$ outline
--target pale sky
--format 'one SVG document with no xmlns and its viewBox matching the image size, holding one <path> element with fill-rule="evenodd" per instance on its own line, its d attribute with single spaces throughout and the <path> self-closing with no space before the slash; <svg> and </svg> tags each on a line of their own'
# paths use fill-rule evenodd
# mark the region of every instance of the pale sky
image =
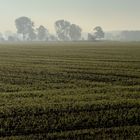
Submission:
<svg viewBox="0 0 140 140">
<path fill-rule="evenodd" d="M 92 28 L 98 25 L 102 26 L 105 31 L 114 30 L 140 30 L 140 0 L 0 0 L 0 32 L 5 32 L 3 31 L 9 30 L 16 31 L 14 23 L 14 21 L 17 17 L 26 16 L 30 18 L 35 22 L 35 26 L 37 27 L 42 24 L 43 25 L 48 28 L 51 32 L 54 32 L 54 22 L 59 19 L 64 19 L 76 24 L 80 25 L 84 32 L 89 32 L 93 29 Z"/>
</svg>

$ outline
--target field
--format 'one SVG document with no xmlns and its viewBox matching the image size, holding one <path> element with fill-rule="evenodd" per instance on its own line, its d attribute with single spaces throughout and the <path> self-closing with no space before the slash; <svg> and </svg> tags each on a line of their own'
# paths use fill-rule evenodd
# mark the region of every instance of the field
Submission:
<svg viewBox="0 0 140 140">
<path fill-rule="evenodd" d="M 114 139 L 119 140 L 139 140 L 140 138 L 140 43 L 136 42 L 126 43 L 112 42 L 80 43 L 49 43 L 43 44 L 39 43 L 33 44 L 29 43 L 17 44 L 1 44 L 0 47 L 0 140 L 29 140 L 33 139 L 40 140 L 44 139 L 61 140 L 65 139 L 70 140 L 87 140 L 92 139 L 102 140 L 100 139 L 110 140 Z"/>
</svg>

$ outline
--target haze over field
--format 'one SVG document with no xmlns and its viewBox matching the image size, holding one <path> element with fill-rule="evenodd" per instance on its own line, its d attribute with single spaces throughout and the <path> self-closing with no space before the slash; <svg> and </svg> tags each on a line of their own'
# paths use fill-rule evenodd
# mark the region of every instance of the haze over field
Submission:
<svg viewBox="0 0 140 140">
<path fill-rule="evenodd" d="M 140 140 L 140 0 L 0 0 L 0 94 L 0 140 L 92 140 Z"/>
</svg>

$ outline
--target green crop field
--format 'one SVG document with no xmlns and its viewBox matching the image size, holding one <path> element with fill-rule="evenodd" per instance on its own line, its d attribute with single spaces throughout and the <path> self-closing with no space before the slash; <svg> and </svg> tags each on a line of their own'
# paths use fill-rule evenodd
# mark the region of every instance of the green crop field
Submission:
<svg viewBox="0 0 140 140">
<path fill-rule="evenodd" d="M 50 139 L 55 140 L 61 140 L 65 139 L 70 140 L 103 140 L 139 140 L 140 138 L 140 43 L 138 42 L 123 43 L 115 42 L 110 42 L 80 43 L 77 42 L 73 43 L 42 43 L 4 44 L 0 44 L 0 140 L 46 140 Z"/>
</svg>

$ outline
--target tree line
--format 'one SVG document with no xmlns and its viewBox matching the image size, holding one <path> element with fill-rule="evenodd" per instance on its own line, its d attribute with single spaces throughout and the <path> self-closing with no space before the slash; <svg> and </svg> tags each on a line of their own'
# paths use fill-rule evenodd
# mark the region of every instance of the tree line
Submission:
<svg viewBox="0 0 140 140">
<path fill-rule="evenodd" d="M 87 40 L 92 41 L 99 40 L 103 38 L 104 38 L 104 33 L 103 29 L 99 26 L 95 27 L 92 31 L 92 33 L 88 33 L 87 38 L 82 38 L 82 28 L 78 25 L 72 23 L 68 21 L 61 19 L 63 20 L 57 20 L 54 25 L 55 27 L 56 34 L 55 35 L 51 34 L 47 28 L 45 26 L 41 25 L 37 28 L 36 29 L 34 23 L 30 18 L 22 16 L 24 17 L 20 17 L 15 20 L 15 24 L 17 31 L 17 35 L 15 36 L 11 36 L 13 35 L 8 36 L 7 40 L 10 41 L 74 41 Z M 1 34 L 0 40 L 3 41 L 5 40 Z M 19 37 L 20 35 L 20 39 Z"/>
</svg>

